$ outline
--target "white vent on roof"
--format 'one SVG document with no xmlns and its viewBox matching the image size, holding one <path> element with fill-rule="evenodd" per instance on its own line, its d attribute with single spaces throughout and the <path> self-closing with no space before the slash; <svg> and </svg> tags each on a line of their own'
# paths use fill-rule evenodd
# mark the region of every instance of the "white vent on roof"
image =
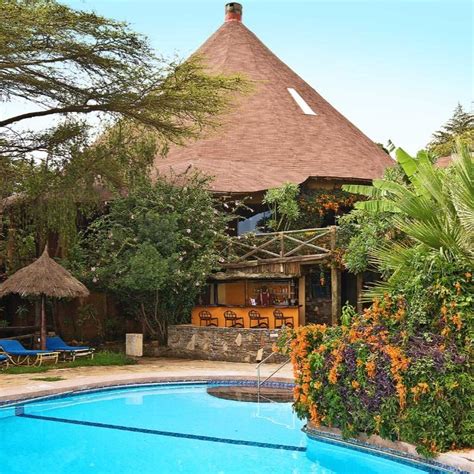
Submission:
<svg viewBox="0 0 474 474">
<path fill-rule="evenodd" d="M 306 102 L 295 89 L 291 88 L 287 88 L 288 91 L 298 105 L 300 107 L 304 114 L 309 115 L 317 115 Z"/>
</svg>

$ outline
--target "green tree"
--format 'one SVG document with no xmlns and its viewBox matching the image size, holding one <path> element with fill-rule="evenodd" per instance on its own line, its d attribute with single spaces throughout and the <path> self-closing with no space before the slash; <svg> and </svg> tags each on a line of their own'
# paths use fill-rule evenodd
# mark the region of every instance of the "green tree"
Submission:
<svg viewBox="0 0 474 474">
<path fill-rule="evenodd" d="M 391 221 L 392 235 L 381 241 L 368 252 L 374 265 L 387 274 L 387 280 L 379 283 L 368 295 L 381 297 L 386 292 L 390 292 L 396 286 L 412 278 L 416 262 L 422 262 L 426 267 L 423 272 L 429 272 L 434 260 L 443 259 L 447 267 L 457 267 L 462 271 L 474 265 L 474 166 L 469 148 L 459 143 L 454 165 L 447 169 L 438 169 L 431 161 L 428 154 L 421 153 L 415 159 L 399 148 L 396 153 L 398 161 L 406 175 L 407 183 L 398 183 L 387 179 L 375 181 L 373 188 L 357 188 L 358 191 L 376 199 L 357 203 L 356 207 L 370 211 L 381 211 L 392 213 Z"/>
<path fill-rule="evenodd" d="M 162 344 L 166 344 L 168 324 L 186 320 L 197 296 L 201 292 L 210 272 L 219 266 L 220 254 L 218 249 L 226 238 L 226 227 L 232 216 L 219 210 L 219 204 L 207 190 L 208 179 L 196 174 L 186 176 L 178 176 L 173 180 L 159 179 L 153 184 L 145 180 L 124 197 L 111 201 L 109 212 L 95 220 L 86 230 L 70 258 L 70 265 L 90 286 L 113 293 L 127 313 L 141 321 L 149 334 Z"/>
<path fill-rule="evenodd" d="M 149 173 L 151 164 L 159 152 L 166 153 L 169 143 L 180 143 L 198 136 L 204 128 L 218 126 L 218 115 L 230 105 L 235 94 L 246 90 L 247 82 L 238 76 L 211 76 L 205 73 L 204 65 L 197 56 L 188 61 L 168 60 L 158 57 L 150 46 L 148 40 L 132 31 L 127 24 L 108 19 L 94 13 L 78 11 L 52 0 L 0 0 L 0 99 L 11 105 L 5 110 L 14 111 L 0 119 L 0 199 L 15 195 L 8 203 L 18 207 L 3 214 L 3 229 L 15 228 L 18 232 L 7 237 L 17 242 L 11 247 L 17 249 L 26 234 L 32 235 L 40 249 L 50 233 L 58 235 L 62 247 L 66 248 L 74 239 L 78 205 L 85 214 L 101 200 L 128 188 L 137 176 Z"/>
<path fill-rule="evenodd" d="M 372 249 L 382 241 L 386 239 L 392 239 L 394 235 L 392 218 L 393 214 L 386 212 L 377 212 L 354 209 L 353 211 L 340 217 L 337 222 L 338 226 L 338 246 L 345 250 L 343 259 L 345 267 L 352 273 L 357 274 L 362 273 L 368 270 L 379 270 L 371 265 L 370 256 Z"/>
<path fill-rule="evenodd" d="M 409 181 L 400 163 L 395 161 L 394 166 L 386 169 L 383 176 L 383 180 L 374 180 L 372 185 L 345 185 L 341 188 L 347 192 L 363 196 L 370 199 L 354 202 L 354 210 L 337 218 L 338 230 L 338 246 L 344 249 L 344 264 L 349 271 L 355 274 L 370 270 L 383 271 L 383 269 L 375 268 L 371 261 L 371 252 L 378 245 L 387 240 L 393 241 L 401 236 L 395 231 L 393 220 L 397 210 L 387 198 L 390 194 L 389 185 L 384 183 L 394 183 L 409 187 Z"/>
<path fill-rule="evenodd" d="M 469 147 L 472 151 L 474 148 L 474 113 L 464 111 L 462 105 L 458 103 L 450 120 L 438 131 L 434 133 L 431 142 L 426 146 L 429 150 L 438 156 L 448 156 L 452 154 L 456 146 L 456 141 L 460 141 Z"/>
<path fill-rule="evenodd" d="M 288 230 L 292 222 L 296 221 L 300 213 L 299 207 L 297 199 L 300 191 L 298 185 L 293 183 L 288 182 L 277 188 L 269 189 L 265 194 L 263 201 L 263 203 L 269 206 L 271 213 L 271 217 L 267 224 L 273 231 Z"/>
<path fill-rule="evenodd" d="M 185 138 L 196 136 L 204 125 L 215 124 L 214 115 L 225 107 L 224 91 L 239 89 L 242 81 L 239 77 L 207 76 L 198 58 L 183 62 L 165 60 L 156 56 L 147 39 L 131 31 L 127 24 L 111 20 L 90 12 L 78 11 L 52 0 L 0 0 L 0 87 L 2 98 L 6 102 L 22 101 L 28 109 L 0 119 L 2 155 L 41 150 L 49 151 L 50 146 L 78 133 L 77 122 L 71 120 L 61 126 L 61 136 L 54 136 L 55 128 L 49 133 L 13 132 L 9 127 L 32 118 L 82 115 L 99 114 L 100 118 L 108 117 L 126 119 L 149 126 L 163 139 L 180 142 Z"/>
</svg>

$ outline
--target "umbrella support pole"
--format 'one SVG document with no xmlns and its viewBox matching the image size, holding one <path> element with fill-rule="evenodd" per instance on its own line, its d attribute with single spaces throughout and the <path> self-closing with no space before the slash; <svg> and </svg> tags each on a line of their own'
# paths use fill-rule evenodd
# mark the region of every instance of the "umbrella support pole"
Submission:
<svg viewBox="0 0 474 474">
<path fill-rule="evenodd" d="M 46 347 L 46 322 L 45 301 L 45 297 L 43 294 L 41 297 L 41 317 L 40 338 L 40 349 L 45 351 Z"/>
</svg>

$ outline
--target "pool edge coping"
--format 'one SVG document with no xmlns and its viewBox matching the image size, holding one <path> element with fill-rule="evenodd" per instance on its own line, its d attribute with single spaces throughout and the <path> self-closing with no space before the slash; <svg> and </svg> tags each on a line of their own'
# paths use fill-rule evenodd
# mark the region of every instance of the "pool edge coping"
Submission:
<svg viewBox="0 0 474 474">
<path fill-rule="evenodd" d="M 465 470 L 457 466 L 440 462 L 435 459 L 431 459 L 409 453 L 395 449 L 381 446 L 371 443 L 352 438 L 345 439 L 340 435 L 335 434 L 311 428 L 306 425 L 303 429 L 310 439 L 348 448 L 387 458 L 397 462 L 416 467 L 421 465 L 426 468 L 432 468 L 439 471 L 440 469 L 446 471 L 446 473 L 465 474 L 469 474 L 473 471 Z"/>
<path fill-rule="evenodd" d="M 60 390 L 62 389 L 43 390 L 31 393 L 25 394 L 25 397 L 15 397 L 8 400 L 5 400 L 0 397 L 0 409 L 5 408 L 14 407 L 20 404 L 28 404 L 37 401 L 42 401 L 96 392 L 118 390 L 122 388 L 128 388 L 152 386 L 157 385 L 171 385 L 175 384 L 186 385 L 207 384 L 211 383 L 224 384 L 230 384 L 255 385 L 257 381 L 257 377 L 233 376 L 227 376 L 179 377 L 161 377 L 147 378 L 144 380 L 122 380 L 114 382 L 110 381 L 105 383 L 97 382 L 89 384 L 85 384 L 79 388 Z M 295 385 L 291 379 L 285 378 L 277 378 L 264 384 L 268 387 L 284 387 L 291 388 Z"/>
</svg>

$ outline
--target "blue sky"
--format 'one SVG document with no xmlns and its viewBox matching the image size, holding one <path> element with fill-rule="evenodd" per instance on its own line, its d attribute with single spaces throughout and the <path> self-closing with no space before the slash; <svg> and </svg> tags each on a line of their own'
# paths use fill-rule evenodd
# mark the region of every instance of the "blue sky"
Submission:
<svg viewBox="0 0 474 474">
<path fill-rule="evenodd" d="M 458 101 L 470 110 L 473 97 L 473 3 L 469 0 L 399 0 L 333 1 L 246 0 L 241 2 L 244 7 L 244 23 L 278 56 L 374 141 L 386 143 L 388 139 L 412 153 L 423 147 L 429 140 L 432 133 L 449 118 Z M 199 47 L 223 22 L 225 0 L 67 0 L 67 4 L 80 9 L 93 10 L 108 17 L 129 22 L 133 29 L 148 36 L 157 51 L 167 56 L 176 54 L 184 58 Z"/>
</svg>

